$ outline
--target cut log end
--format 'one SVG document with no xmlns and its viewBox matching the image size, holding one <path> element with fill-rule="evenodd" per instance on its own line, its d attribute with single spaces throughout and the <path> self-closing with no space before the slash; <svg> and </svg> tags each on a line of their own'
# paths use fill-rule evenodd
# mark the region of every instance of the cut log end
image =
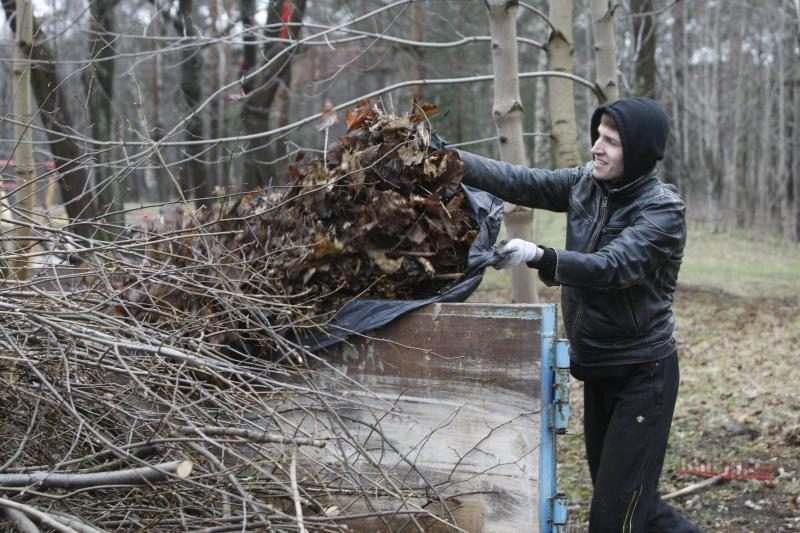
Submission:
<svg viewBox="0 0 800 533">
<path fill-rule="evenodd" d="M 193 469 L 193 462 L 190 460 L 184 460 L 178 464 L 175 470 L 175 475 L 180 478 L 187 478 L 191 473 Z"/>
</svg>

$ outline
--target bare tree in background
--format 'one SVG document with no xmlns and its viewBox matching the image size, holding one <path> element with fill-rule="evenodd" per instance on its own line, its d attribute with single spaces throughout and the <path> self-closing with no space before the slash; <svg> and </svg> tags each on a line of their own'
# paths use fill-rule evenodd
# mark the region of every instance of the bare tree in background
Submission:
<svg viewBox="0 0 800 533">
<path fill-rule="evenodd" d="M 617 4 L 611 0 L 590 0 L 595 44 L 595 58 L 597 83 L 609 102 L 619 99 L 619 91 L 616 60 L 616 51 L 614 17 Z"/>
<path fill-rule="evenodd" d="M 656 19 L 654 12 L 656 6 L 654 0 L 631 0 L 631 8 L 632 12 L 635 56 L 634 75 L 634 91 L 636 95 L 656 98 L 657 94 L 656 89 L 657 70 L 656 65 Z"/>
<path fill-rule="evenodd" d="M 790 85 L 789 100 L 792 110 L 792 118 L 790 134 L 791 145 L 795 148 L 789 152 L 790 174 L 792 178 L 790 191 L 794 211 L 792 232 L 788 237 L 795 241 L 800 241 L 800 154 L 797 149 L 800 145 L 800 0 L 793 0 L 794 13 L 794 52 L 791 63 L 790 76 L 788 81 Z"/>
<path fill-rule="evenodd" d="M 91 20 L 90 25 L 90 39 L 89 53 L 91 62 L 87 71 L 89 75 L 88 90 L 88 107 L 92 137 L 97 140 L 112 140 L 115 136 L 114 131 L 113 95 L 115 71 L 114 27 L 114 9 L 119 0 L 95 0 L 90 3 Z M 98 208 L 105 213 L 106 221 L 119 227 L 124 224 L 123 202 L 119 176 L 115 176 L 113 169 L 108 163 L 113 159 L 111 155 L 114 150 L 99 150 L 96 157 L 100 164 L 94 166 L 94 182 L 97 187 Z"/>
<path fill-rule="evenodd" d="M 559 168 L 573 167 L 580 164 L 581 160 L 577 142 L 577 125 L 575 113 L 574 90 L 572 81 L 550 76 L 548 82 L 550 120 L 555 166 Z M 573 0 L 549 0 L 549 16 L 552 26 L 548 42 L 548 56 L 551 71 L 573 73 Z"/>
<path fill-rule="evenodd" d="M 519 78 L 516 24 L 517 2 L 504 0 L 487 0 L 492 40 L 492 53 L 495 94 L 494 98 L 493 115 L 497 127 L 501 160 L 516 164 L 528 165 L 524 148 L 522 123 L 523 111 L 519 90 Z M 533 210 L 516 206 L 508 206 L 505 219 L 508 238 L 518 238 L 533 242 Z M 538 301 L 532 269 L 523 265 L 512 270 L 512 300 L 517 303 L 525 303 Z"/>
<path fill-rule="evenodd" d="M 204 61 L 200 50 L 193 47 L 185 47 L 181 67 L 181 92 L 184 98 L 188 115 L 186 126 L 187 138 L 191 140 L 205 139 L 202 116 L 196 110 L 204 93 L 203 86 Z M 208 178 L 207 166 L 202 157 L 206 147 L 199 145 L 190 145 L 186 150 L 189 160 L 182 174 L 184 190 L 188 189 L 190 197 L 196 198 L 196 204 L 202 205 L 211 202 L 212 188 Z M 178 34 L 184 38 L 190 38 L 198 36 L 197 28 L 193 20 L 193 0 L 179 0 L 178 11 L 178 16 L 173 19 L 173 23 Z"/>
<path fill-rule="evenodd" d="M 37 68 L 31 70 L 31 83 L 39 108 L 39 116 L 47 130 L 50 141 L 49 148 L 56 160 L 60 190 L 67 216 L 73 222 L 73 229 L 76 233 L 87 235 L 93 232 L 91 228 L 79 221 L 95 218 L 98 214 L 94 193 L 88 179 L 87 169 L 84 162 L 85 152 L 75 141 L 70 126 L 74 124 L 68 101 L 62 89 L 62 82 L 57 73 L 55 60 L 58 58 L 47 44 L 47 39 L 38 22 L 34 18 L 33 27 L 34 43 L 29 57 L 37 62 Z M 3 8 L 8 22 L 13 30 L 16 31 L 16 0 L 2 0 Z"/>
<path fill-rule="evenodd" d="M 29 59 L 33 45 L 33 8 L 31 0 L 21 0 L 18 11 L 14 67 L 15 87 L 13 107 L 16 120 L 15 129 L 17 144 L 14 151 L 16 159 L 16 182 L 17 196 L 22 198 L 18 203 L 24 209 L 19 218 L 32 220 L 36 201 L 36 173 L 34 163 L 31 126 L 33 119 L 31 113 L 31 65 Z M 23 257 L 19 260 L 11 260 L 10 265 L 13 274 L 18 280 L 25 280 L 27 276 L 27 259 Z M 30 244 L 21 238 L 31 233 L 25 228 L 20 226 L 15 232 L 18 239 L 14 244 L 15 249 L 22 251 Z"/>
<path fill-rule="evenodd" d="M 306 4 L 306 0 L 284 0 L 280 2 L 272 2 L 269 9 L 265 35 L 267 37 L 261 49 L 253 43 L 254 34 L 246 37 L 251 44 L 246 44 L 244 52 L 243 73 L 248 74 L 258 69 L 258 73 L 245 83 L 244 89 L 246 94 L 242 114 L 244 134 L 254 134 L 270 130 L 270 114 L 281 86 L 289 86 L 291 79 L 291 63 L 294 51 L 281 54 L 288 42 L 296 41 L 300 32 L 299 24 L 303 18 Z M 245 188 L 268 184 L 272 177 L 272 166 L 268 163 L 275 157 L 275 151 L 270 149 L 272 140 L 260 144 L 258 140 L 249 147 L 244 166 Z M 241 0 L 242 19 L 246 28 L 252 28 L 255 5 L 253 0 Z M 260 56 L 264 61 L 263 65 L 256 61 Z"/>
</svg>

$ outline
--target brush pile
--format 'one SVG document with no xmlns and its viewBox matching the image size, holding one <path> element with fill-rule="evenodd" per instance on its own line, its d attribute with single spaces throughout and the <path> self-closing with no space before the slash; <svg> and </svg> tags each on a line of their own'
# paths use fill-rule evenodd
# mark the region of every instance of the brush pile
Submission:
<svg viewBox="0 0 800 533">
<path fill-rule="evenodd" d="M 222 344 L 257 344 L 268 351 L 276 346 L 252 331 L 243 338 L 232 338 L 231 331 L 241 332 L 247 320 L 239 303 L 230 308 L 230 292 L 282 304 L 278 313 L 268 317 L 273 331 L 323 326 L 334 312 L 352 298 L 401 300 L 430 298 L 452 284 L 465 270 L 468 251 L 478 232 L 475 225 L 462 208 L 464 196 L 460 186 L 463 164 L 454 153 L 434 150 L 427 118 L 436 111 L 434 106 L 418 103 L 414 113 L 402 117 L 390 115 L 365 102 L 347 115 L 348 131 L 320 158 L 307 160 L 301 156 L 290 170 L 292 185 L 278 192 L 258 192 L 188 214 L 181 212 L 167 220 L 152 220 L 136 232 L 135 254 L 127 254 L 128 261 L 111 280 L 126 313 L 174 327 L 173 310 L 190 311 L 201 317 L 198 327 Z M 178 284 L 177 277 L 189 279 Z"/>
<path fill-rule="evenodd" d="M 426 299 L 453 284 L 464 270 L 476 227 L 462 208 L 462 165 L 455 154 L 433 150 L 426 117 L 434 110 L 422 104 L 408 117 L 395 117 L 365 103 L 348 114 L 348 132 L 320 158 L 299 160 L 291 171 L 291 186 L 222 200 L 215 207 L 144 222 L 114 244 L 86 241 L 60 230 L 40 228 L 40 239 L 72 243 L 71 254 L 81 259 L 79 266 L 47 266 L 26 282 L 6 282 L 0 292 L 0 529 L 38 530 L 34 523 L 59 531 L 344 531 L 353 518 L 341 498 L 368 501 L 371 495 L 392 496 L 399 503 L 393 511 L 418 530 L 433 518 L 437 489 L 394 477 L 390 469 L 366 478 L 361 464 L 371 460 L 365 442 L 372 448 L 381 432 L 358 435 L 345 431 L 343 419 L 327 408 L 330 391 L 321 389 L 317 375 L 327 363 L 293 341 L 302 330 L 322 327 L 342 304 L 354 298 Z M 385 510 L 372 513 L 379 524 Z M 338 391 L 350 386 L 344 377 Z"/>
</svg>

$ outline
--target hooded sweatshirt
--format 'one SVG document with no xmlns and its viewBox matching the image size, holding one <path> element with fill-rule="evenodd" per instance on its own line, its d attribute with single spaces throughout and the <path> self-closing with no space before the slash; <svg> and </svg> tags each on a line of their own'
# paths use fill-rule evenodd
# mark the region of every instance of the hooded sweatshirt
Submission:
<svg viewBox="0 0 800 533">
<path fill-rule="evenodd" d="M 623 186 L 650 172 L 659 160 L 663 159 L 666 143 L 669 136 L 669 122 L 668 117 L 660 105 L 653 99 L 641 97 L 636 97 L 619 100 L 597 108 L 593 113 L 590 124 L 591 145 L 593 146 L 599 136 L 598 129 L 603 113 L 612 117 L 619 133 L 623 149 L 623 177 L 621 183 L 607 185 L 602 182 L 601 186 L 608 188 Z M 556 254 L 552 248 L 544 248 L 544 253 L 538 261 L 529 263 L 530 266 L 538 268 L 546 277 L 552 277 L 556 266 Z"/>
<path fill-rule="evenodd" d="M 592 145 L 598 140 L 598 128 L 603 114 L 608 114 L 613 118 L 620 136 L 623 149 L 623 182 L 633 181 L 652 170 L 658 161 L 663 159 L 666 144 L 669 134 L 669 123 L 667 115 L 657 102 L 648 98 L 637 97 L 620 100 L 597 108 L 591 119 L 590 133 Z"/>
</svg>

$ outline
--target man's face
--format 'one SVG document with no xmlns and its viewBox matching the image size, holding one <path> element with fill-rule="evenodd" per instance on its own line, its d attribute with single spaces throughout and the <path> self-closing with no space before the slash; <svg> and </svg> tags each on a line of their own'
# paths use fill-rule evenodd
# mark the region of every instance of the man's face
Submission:
<svg viewBox="0 0 800 533">
<path fill-rule="evenodd" d="M 594 174 L 595 178 L 601 181 L 614 181 L 622 178 L 624 169 L 623 149 L 618 130 L 606 124 L 606 120 L 603 120 L 598 127 L 598 137 L 591 150 L 594 162 Z"/>
</svg>

